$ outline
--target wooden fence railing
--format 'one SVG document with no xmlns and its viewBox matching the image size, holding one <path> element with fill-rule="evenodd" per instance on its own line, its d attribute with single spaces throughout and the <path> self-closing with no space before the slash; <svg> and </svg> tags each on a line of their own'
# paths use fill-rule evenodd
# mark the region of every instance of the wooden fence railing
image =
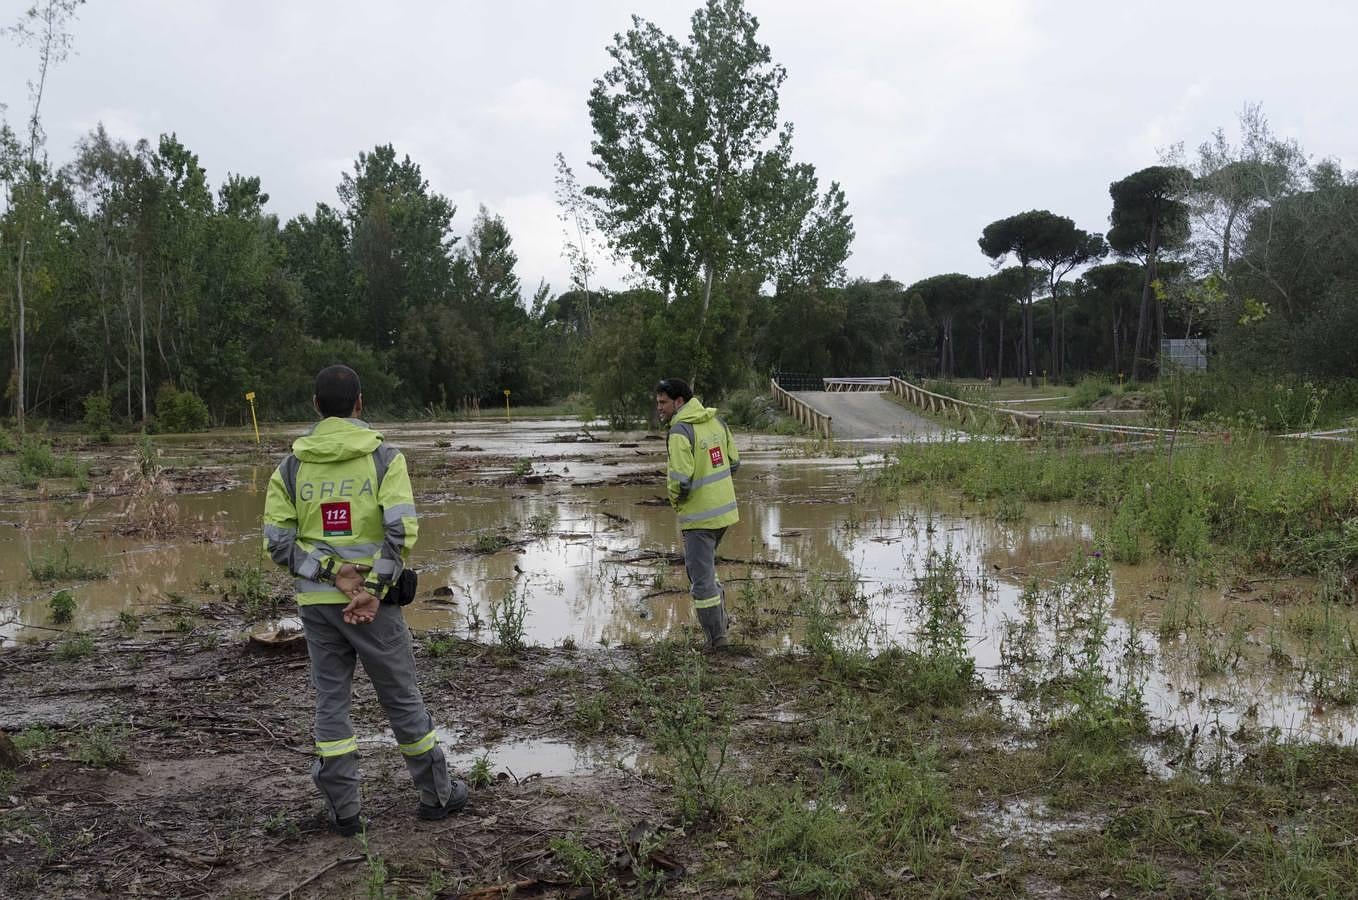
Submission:
<svg viewBox="0 0 1358 900">
<path fill-rule="evenodd" d="M 977 427 L 996 420 L 1020 434 L 1031 435 L 1041 433 L 1042 421 L 1040 416 L 978 404 L 931 392 L 893 376 L 891 380 L 891 392 L 923 410 L 956 417 L 960 423 Z"/>
<path fill-rule="evenodd" d="M 932 392 L 893 376 L 891 387 L 892 392 L 925 411 L 954 416 L 963 424 L 978 426 L 998 424 L 1023 436 L 1035 436 L 1044 432 L 1061 431 L 1128 440 L 1146 440 L 1172 435 L 1199 438 L 1219 438 L 1221 434 L 1190 429 L 1169 429 L 1141 426 L 1075 421 L 1022 412 L 993 405 L 972 403 Z"/>
<path fill-rule="evenodd" d="M 823 413 L 786 391 L 775 381 L 771 381 L 772 393 L 780 408 L 817 434 L 827 439 L 832 437 L 831 427 L 832 417 Z"/>
<path fill-rule="evenodd" d="M 890 389 L 890 377 L 873 377 L 841 378 L 825 377 L 823 381 L 823 389 L 828 392 L 881 392 Z"/>
</svg>

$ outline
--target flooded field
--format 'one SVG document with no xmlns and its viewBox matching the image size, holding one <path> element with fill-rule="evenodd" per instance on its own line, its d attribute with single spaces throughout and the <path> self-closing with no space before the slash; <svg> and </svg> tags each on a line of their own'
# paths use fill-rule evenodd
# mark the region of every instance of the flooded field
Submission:
<svg viewBox="0 0 1358 900">
<path fill-rule="evenodd" d="M 502 423 L 491 420 L 451 425 L 398 425 L 385 431 L 410 456 L 422 528 L 415 560 L 421 572 L 421 598 L 405 612 L 413 628 L 487 638 L 492 607 L 511 595 L 526 605 L 525 638 L 530 645 L 599 647 L 685 636 L 693 623 L 674 515 L 663 499 L 663 443 L 652 435 L 597 432 L 570 420 Z M 1051 641 L 1061 626 L 1033 606 L 1032 591 L 1097 552 L 1104 517 L 1096 510 L 1068 505 L 1031 505 L 1017 521 L 999 522 L 994 510 L 941 495 L 884 504 L 865 491 L 865 472 L 881 462 L 873 444 L 841 447 L 835 457 L 808 456 L 804 440 L 743 435 L 743 468 L 737 480 L 743 520 L 723 540 L 721 572 L 736 638 L 771 651 L 797 647 L 804 622 L 795 610 L 775 607 L 781 588 L 815 582 L 856 599 L 849 625 L 870 647 L 909 646 L 921 622 L 913 594 L 931 553 L 949 555 L 963 576 L 968 640 L 978 671 L 997 689 L 1005 686 L 1005 648 L 1023 623 L 1040 640 Z M 0 551 L 0 639 L 12 642 L 52 637 L 47 600 L 57 588 L 70 588 L 77 604 L 71 631 L 116 623 L 121 612 L 145 614 L 222 583 L 223 573 L 258 566 L 263 491 L 278 453 L 232 462 L 239 449 L 208 446 L 163 448 L 161 459 L 171 473 L 218 451 L 229 459 L 200 465 L 217 473 L 208 490 L 175 494 L 175 527 L 161 538 L 125 534 L 127 497 L 12 503 L 0 510 L 0 525 L 9 534 Z M 1305 656 L 1304 628 L 1288 628 L 1289 603 L 1308 593 L 1308 585 L 1272 578 L 1204 584 L 1164 561 L 1136 567 L 1112 566 L 1109 648 L 1143 647 L 1149 657 L 1140 675 L 1149 712 L 1160 724 L 1236 731 L 1242 724 L 1313 739 L 1350 740 L 1358 733 L 1358 714 L 1309 699 L 1295 671 L 1275 664 L 1279 655 Z M 106 572 L 108 577 L 47 587 L 30 578 L 30 560 L 62 555 Z M 1230 665 L 1203 665 L 1203 635 L 1219 638 Z M 1349 623 L 1348 609 L 1328 612 Z"/>
</svg>

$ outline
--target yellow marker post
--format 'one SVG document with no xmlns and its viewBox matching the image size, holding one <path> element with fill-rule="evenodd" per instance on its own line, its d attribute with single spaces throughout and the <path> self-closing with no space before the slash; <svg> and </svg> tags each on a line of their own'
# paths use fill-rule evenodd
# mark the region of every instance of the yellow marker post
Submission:
<svg viewBox="0 0 1358 900">
<path fill-rule="evenodd" d="M 505 397 L 506 409 L 506 420 L 508 424 L 511 421 L 510 416 L 510 399 L 511 389 L 503 389 L 503 393 Z"/>
<path fill-rule="evenodd" d="M 250 406 L 252 419 L 257 445 L 260 444 L 260 437 L 257 420 L 254 402 L 255 396 L 255 392 L 251 391 L 244 395 Z"/>
</svg>

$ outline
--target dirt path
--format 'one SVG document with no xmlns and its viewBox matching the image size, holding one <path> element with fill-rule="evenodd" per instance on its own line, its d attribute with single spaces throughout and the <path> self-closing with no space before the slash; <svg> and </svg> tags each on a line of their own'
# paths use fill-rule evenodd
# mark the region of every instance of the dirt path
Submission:
<svg viewBox="0 0 1358 900">
<path fill-rule="evenodd" d="M 941 426 L 887 399 L 884 394 L 872 392 L 798 392 L 794 395 L 832 418 L 832 429 L 837 440 L 856 440 L 893 439 L 907 441 L 941 433 Z"/>
</svg>

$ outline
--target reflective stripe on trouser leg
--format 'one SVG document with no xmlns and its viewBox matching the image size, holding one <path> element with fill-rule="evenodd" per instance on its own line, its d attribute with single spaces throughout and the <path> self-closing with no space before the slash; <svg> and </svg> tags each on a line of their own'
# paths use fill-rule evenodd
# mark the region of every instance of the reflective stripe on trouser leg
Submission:
<svg viewBox="0 0 1358 900">
<path fill-rule="evenodd" d="M 401 752 L 406 756 L 415 756 L 426 753 L 436 745 L 436 732 L 431 730 L 425 736 L 414 742 L 410 743 L 403 743 L 398 745 Z"/>
<path fill-rule="evenodd" d="M 315 747 L 318 756 L 325 758 L 340 756 L 349 753 L 357 752 L 358 746 L 356 738 L 352 736 L 344 739 L 329 741 L 317 741 Z"/>
<path fill-rule="evenodd" d="M 723 598 L 720 593 L 709 598 L 701 599 L 694 599 L 693 603 L 694 609 L 705 609 L 721 605 Z"/>
</svg>

